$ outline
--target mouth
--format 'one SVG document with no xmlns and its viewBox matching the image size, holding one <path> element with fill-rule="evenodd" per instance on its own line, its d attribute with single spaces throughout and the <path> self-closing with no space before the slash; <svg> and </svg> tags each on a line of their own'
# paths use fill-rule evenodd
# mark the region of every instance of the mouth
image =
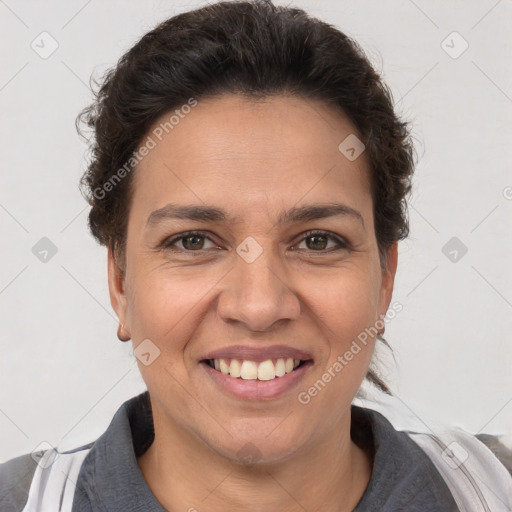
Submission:
<svg viewBox="0 0 512 512">
<path fill-rule="evenodd" d="M 235 379 L 248 380 L 270 381 L 276 379 L 281 378 L 286 375 L 293 372 L 312 361 L 313 360 L 304 360 L 289 358 L 283 358 L 269 359 L 259 362 L 246 359 L 242 360 L 238 359 L 222 359 L 206 359 L 201 362 L 207 365 L 214 370 Z"/>
<path fill-rule="evenodd" d="M 264 400 L 275 399 L 290 391 L 299 384 L 313 365 L 313 360 L 287 358 L 267 359 L 259 362 L 247 359 L 210 359 L 201 359 L 200 364 L 215 386 L 232 397 L 244 400 Z"/>
</svg>

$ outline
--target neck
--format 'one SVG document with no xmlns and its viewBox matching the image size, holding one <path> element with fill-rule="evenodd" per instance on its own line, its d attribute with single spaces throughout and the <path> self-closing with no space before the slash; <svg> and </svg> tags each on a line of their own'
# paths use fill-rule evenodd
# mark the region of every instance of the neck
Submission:
<svg viewBox="0 0 512 512">
<path fill-rule="evenodd" d="M 155 439 L 149 449 L 137 460 L 144 477 L 154 495 L 166 510 L 173 512 L 177 510 L 223 512 L 243 510 L 250 512 L 277 510 L 281 512 L 301 512 L 305 510 L 349 512 L 356 506 L 368 484 L 371 474 L 371 458 L 350 440 L 350 410 L 327 437 L 283 461 L 268 463 L 261 462 L 251 465 L 241 465 L 219 455 L 189 432 L 155 421 Z"/>
</svg>

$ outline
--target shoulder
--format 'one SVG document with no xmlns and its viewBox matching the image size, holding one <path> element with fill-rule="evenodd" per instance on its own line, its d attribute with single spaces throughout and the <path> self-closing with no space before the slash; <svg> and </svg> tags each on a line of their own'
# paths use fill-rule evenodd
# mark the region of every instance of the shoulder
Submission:
<svg viewBox="0 0 512 512">
<path fill-rule="evenodd" d="M 414 434 L 431 434 L 452 442 L 459 441 L 471 450 L 476 450 L 481 457 L 499 461 L 501 467 L 505 467 L 508 473 L 512 476 L 512 436 L 508 437 L 483 433 L 472 434 L 461 428 L 441 422 L 436 418 L 430 417 L 422 412 L 421 417 L 415 413 L 400 399 L 393 395 L 389 396 L 381 393 L 376 397 L 368 398 L 364 396 L 356 398 L 355 403 L 361 407 L 379 413 L 389 421 L 395 430 Z"/>
<path fill-rule="evenodd" d="M 450 428 L 434 432 L 406 432 L 410 437 L 420 446 L 429 457 L 448 486 L 461 510 L 500 510 L 503 505 L 512 506 L 512 475 L 510 471 L 510 466 L 506 466 L 500 458 L 507 457 L 508 450 L 495 436 L 485 435 L 486 443 L 482 442 L 477 436 L 458 428 Z M 493 450 L 489 449 L 488 444 L 492 446 Z"/>
<path fill-rule="evenodd" d="M 37 465 L 38 456 L 42 455 L 43 451 L 36 454 L 25 454 L 0 464 L 0 508 L 3 512 L 18 511 L 22 510 L 28 499 L 28 495 L 30 487 Z"/>
<path fill-rule="evenodd" d="M 454 498 L 459 510 L 483 511 L 490 510 L 502 510 L 505 503 L 512 511 L 512 475 L 511 471 L 512 453 L 500 437 L 487 434 L 472 434 L 458 427 L 441 422 L 422 413 L 421 417 L 414 413 L 398 399 L 394 397 L 387 397 L 381 400 L 360 399 L 364 407 L 372 410 L 381 423 L 385 420 L 390 423 L 393 430 L 403 435 L 400 437 L 402 447 L 412 453 L 417 453 L 417 449 L 404 441 L 404 435 L 414 442 L 429 459 L 435 471 L 442 479 Z M 388 425 L 385 443 L 389 445 L 389 439 L 398 438 L 391 431 Z"/>
<path fill-rule="evenodd" d="M 94 444 L 94 442 L 69 451 L 60 452 L 55 448 L 48 449 L 19 456 L 0 465 L 0 511 L 5 512 L 19 512 L 26 509 L 35 511 L 44 495 L 44 505 L 51 503 L 50 509 L 53 509 L 53 504 L 60 504 L 68 505 L 72 503 L 81 467 L 86 457 Z"/>
<path fill-rule="evenodd" d="M 485 445 L 503 465 L 508 471 L 512 475 L 512 449 L 508 448 L 501 440 L 502 436 L 493 435 L 487 434 L 477 434 L 475 437 Z"/>
<path fill-rule="evenodd" d="M 137 473 L 136 455 L 143 452 L 153 440 L 152 417 L 147 391 L 121 404 L 108 428 L 98 439 L 71 450 L 61 451 L 55 447 L 37 452 L 25 454 L 0 464 L 0 512 L 20 512 L 25 509 L 30 510 L 42 501 L 44 510 L 71 510 L 76 497 L 82 507 L 91 508 L 90 500 L 96 499 L 98 488 L 102 488 L 105 495 L 111 496 L 111 483 L 118 467 L 124 469 L 131 463 L 131 473 Z"/>
</svg>

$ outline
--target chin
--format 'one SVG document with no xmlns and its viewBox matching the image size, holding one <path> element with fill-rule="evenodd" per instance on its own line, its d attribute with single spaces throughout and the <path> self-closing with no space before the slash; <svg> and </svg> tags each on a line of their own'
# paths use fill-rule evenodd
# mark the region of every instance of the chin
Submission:
<svg viewBox="0 0 512 512">
<path fill-rule="evenodd" d="M 285 436 L 280 435 L 270 429 L 265 428 L 260 430 L 259 432 L 243 430 L 243 434 L 233 439 L 228 435 L 224 442 L 209 443 L 210 447 L 217 453 L 223 457 L 233 462 L 249 467 L 261 467 L 262 465 L 276 463 L 284 461 L 292 456 L 300 445 L 300 441 L 297 436 L 292 436 L 289 429 Z"/>
</svg>

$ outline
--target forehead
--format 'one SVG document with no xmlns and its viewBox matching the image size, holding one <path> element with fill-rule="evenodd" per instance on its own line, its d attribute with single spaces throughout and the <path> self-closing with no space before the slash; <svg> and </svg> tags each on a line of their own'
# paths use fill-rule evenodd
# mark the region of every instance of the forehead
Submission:
<svg viewBox="0 0 512 512">
<path fill-rule="evenodd" d="M 269 97 L 262 101 L 253 101 L 237 95 L 226 95 L 197 101 L 196 106 L 182 110 L 178 108 L 159 117 L 142 141 L 151 138 L 154 143 L 135 170 L 133 205 L 145 210 L 158 208 L 182 198 L 189 202 L 224 202 L 224 206 L 248 206 L 254 202 L 255 206 L 264 207 L 283 206 L 283 202 L 296 203 L 303 197 L 309 201 L 338 201 L 343 198 L 354 206 L 370 197 L 369 173 L 364 153 L 354 161 L 347 159 L 337 147 L 348 137 L 357 134 L 356 129 L 344 113 L 315 100 L 282 96 Z"/>
</svg>

